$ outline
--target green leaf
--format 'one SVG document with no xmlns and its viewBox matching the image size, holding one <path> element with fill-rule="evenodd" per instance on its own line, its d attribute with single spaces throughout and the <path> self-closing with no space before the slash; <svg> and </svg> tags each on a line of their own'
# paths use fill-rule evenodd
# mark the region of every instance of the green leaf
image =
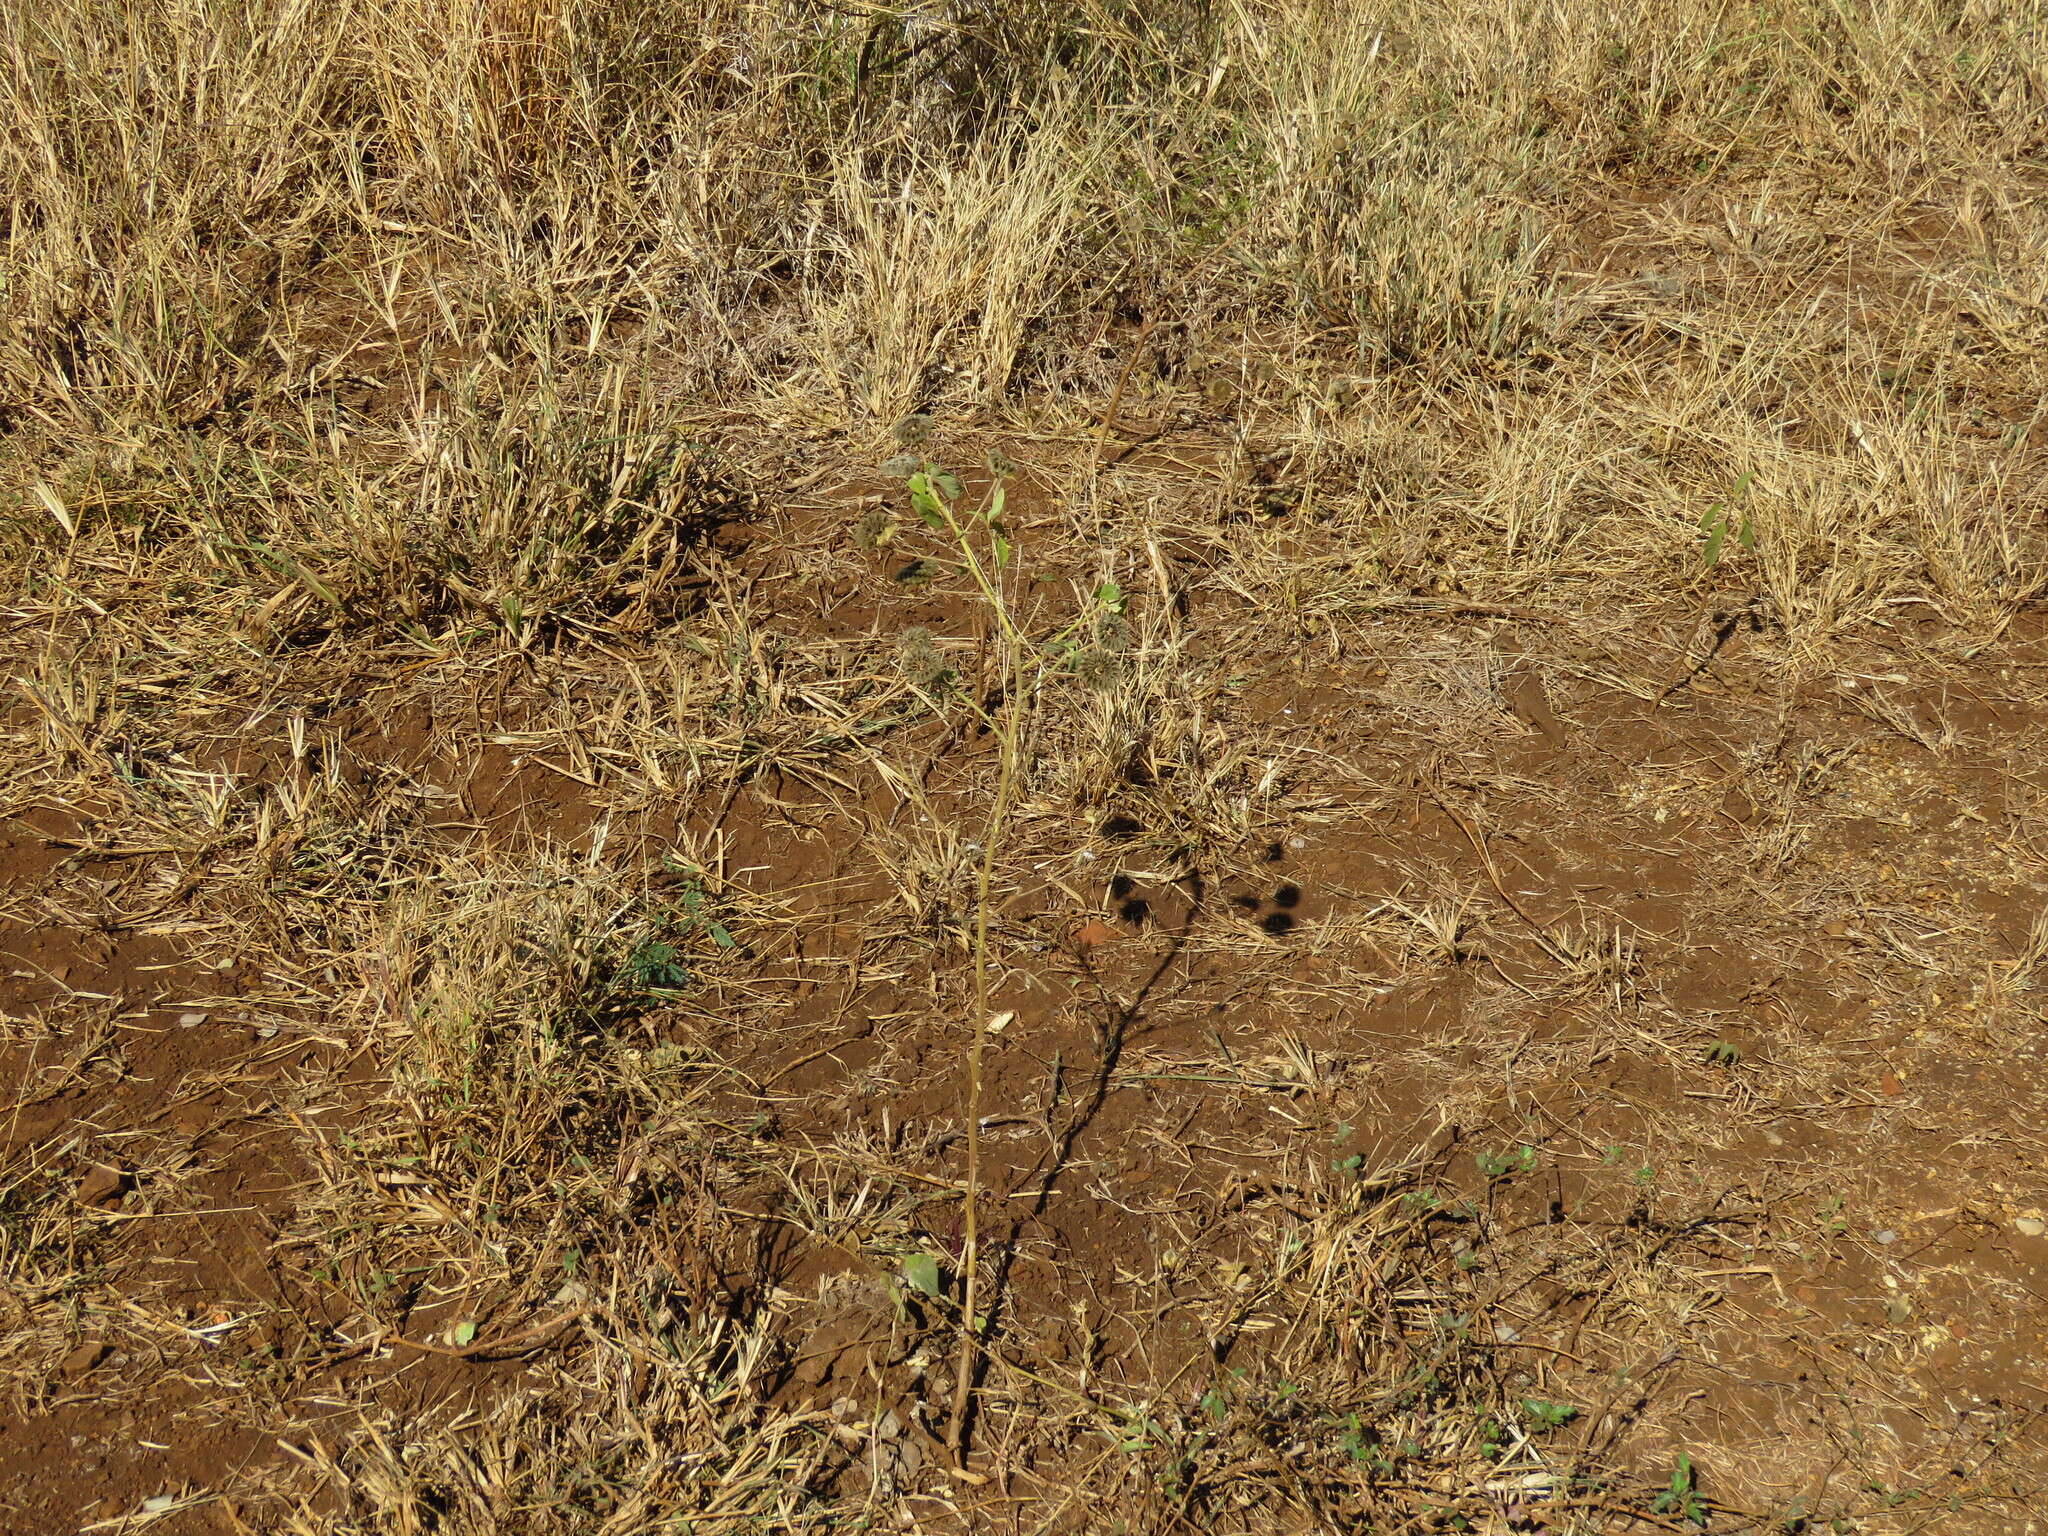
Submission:
<svg viewBox="0 0 2048 1536">
<path fill-rule="evenodd" d="M 472 1343 L 478 1332 L 477 1323 L 472 1320 L 458 1324 L 451 1335 L 456 1348 L 465 1347 Z"/>
<path fill-rule="evenodd" d="M 1014 551 L 1010 540 L 999 528 L 991 524 L 991 534 L 995 559 L 998 569 L 1006 569 L 1010 563 Z"/>
<path fill-rule="evenodd" d="M 943 516 L 936 502 L 928 498 L 923 500 L 914 500 L 913 504 L 921 519 L 928 526 L 936 531 L 943 532 L 947 531 Z"/>
<path fill-rule="evenodd" d="M 930 476 L 930 482 L 947 501 L 956 501 L 962 496 L 962 488 L 958 480 L 949 472 L 941 470 Z"/>
<path fill-rule="evenodd" d="M 1120 616 L 1124 614 L 1128 600 L 1127 594 L 1115 580 L 1108 580 L 1097 587 L 1095 595 L 1098 602 L 1110 612 Z"/>
<path fill-rule="evenodd" d="M 901 1277 L 905 1284 L 927 1296 L 935 1298 L 940 1295 L 941 1278 L 939 1264 L 935 1256 L 925 1253 L 916 1253 L 903 1258 L 900 1269 Z"/>
<path fill-rule="evenodd" d="M 1580 1410 L 1574 1405 L 1537 1399 L 1522 1399 L 1521 1406 L 1531 1417 L 1546 1427 L 1553 1428 L 1561 1427 L 1577 1416 Z"/>
<path fill-rule="evenodd" d="M 720 948 L 729 950 L 736 947 L 736 940 L 722 924 L 712 923 L 708 930 L 711 938 Z"/>
<path fill-rule="evenodd" d="M 1701 531 L 1709 536 L 1704 554 L 1705 564 L 1710 568 L 1716 565 L 1728 533 L 1734 531 L 1741 546 L 1747 550 L 1755 549 L 1755 535 L 1751 520 L 1745 513 L 1738 526 L 1734 519 L 1734 511 L 1741 501 L 1754 478 L 1754 471 L 1745 471 L 1739 476 L 1725 499 L 1710 506 L 1702 515 L 1698 525 Z"/>
<path fill-rule="evenodd" d="M 934 491 L 931 476 L 921 472 L 911 476 L 907 483 L 914 509 L 927 525 L 938 531 L 946 531 L 946 522 L 942 505 Z"/>
<path fill-rule="evenodd" d="M 1704 552 L 1704 561 L 1707 567 L 1712 568 L 1717 565 L 1721 548 L 1727 532 L 1727 524 L 1725 518 L 1715 525 L 1708 539 Z"/>
</svg>

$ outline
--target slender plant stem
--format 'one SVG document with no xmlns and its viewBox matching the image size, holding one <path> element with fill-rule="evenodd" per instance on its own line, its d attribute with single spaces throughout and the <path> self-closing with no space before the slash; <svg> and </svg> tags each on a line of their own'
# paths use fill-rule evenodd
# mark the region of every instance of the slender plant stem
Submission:
<svg viewBox="0 0 2048 1536">
<path fill-rule="evenodd" d="M 1001 669 L 998 694 L 1004 711 L 999 724 L 999 774 L 996 795 L 985 823 L 976 888 L 976 915 L 973 940 L 974 1006 L 970 1022 L 966 1090 L 966 1162 L 963 1222 L 963 1336 L 946 1444 L 957 1465 L 963 1460 L 976 1361 L 981 1345 L 981 1284 L 979 1212 L 983 1066 L 987 1028 L 991 1017 L 989 936 L 992 882 L 1016 785 L 1023 709 L 1021 638 L 1001 588 L 1001 571 L 985 569 L 968 535 L 948 509 L 947 520 L 990 607 L 1000 640 Z"/>
</svg>

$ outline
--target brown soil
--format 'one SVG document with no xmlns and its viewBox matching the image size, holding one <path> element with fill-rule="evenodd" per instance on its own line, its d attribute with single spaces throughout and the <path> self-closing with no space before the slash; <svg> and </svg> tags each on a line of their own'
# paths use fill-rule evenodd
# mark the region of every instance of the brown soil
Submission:
<svg viewBox="0 0 2048 1536">
<path fill-rule="evenodd" d="M 1903 623 L 1806 672 L 1736 603 L 1609 628 L 1425 598 L 1328 642 L 1291 634 L 1183 664 L 1235 674 L 1209 701 L 1210 752 L 1238 759 L 1236 828 L 1152 821 L 1143 773 L 1090 807 L 1027 806 L 1017 828 L 984 1096 L 983 1221 L 1005 1350 L 1030 1369 L 1124 1401 L 1193 1404 L 1220 1381 L 1269 1394 L 1296 1341 L 1247 1288 L 1289 1215 L 1421 1159 L 1405 1190 L 1457 1216 L 1437 1234 L 1510 1396 L 1572 1406 L 1556 1440 L 1656 1480 L 1686 1454 L 1725 1528 L 1797 1511 L 1853 1510 L 1853 1529 L 2019 1530 L 2038 1488 L 2048 1257 L 2038 845 L 2048 636 L 2029 620 L 1966 656 Z M 549 1385 L 559 1353 L 587 1347 L 576 1301 L 537 1274 L 464 1299 L 446 1275 L 350 1274 L 314 1240 L 354 1132 L 394 1125 L 366 1023 L 264 968 L 254 932 L 203 896 L 222 851 L 150 845 L 111 805 L 25 790 L 8 811 L 1 848 L 9 1243 L 49 1245 L 50 1295 L 5 1297 L 29 1379 L 0 1431 L 0 1525 L 14 1532 L 282 1530 L 317 1470 L 369 1421 L 449 1423 Z M 718 880 L 781 906 L 772 928 L 735 924 L 720 997 L 659 1011 L 644 1042 L 722 1064 L 703 1110 L 792 1163 L 858 1150 L 902 1251 L 961 1258 L 963 963 L 942 918 L 902 922 L 900 861 L 918 811 L 856 760 L 783 763 L 687 808 L 622 780 L 549 720 L 550 701 L 598 696 L 655 657 L 614 636 L 616 664 L 522 659 L 330 686 L 323 726 L 334 771 L 414 797 L 408 837 L 510 853 L 547 846 L 649 879 L 680 838 L 715 853 Z M 756 1174 L 716 1196 L 739 1245 L 672 1252 L 731 1307 L 773 1317 L 773 1401 L 794 1413 L 887 1416 L 835 1487 L 871 1482 L 916 1519 L 1036 1525 L 1092 1449 L 1006 1451 L 1026 1389 L 1004 1383 L 962 1479 L 944 1475 L 950 1376 L 911 1291 L 832 1235 L 862 1214 L 821 1212 Z M 967 675 L 984 639 L 969 606 L 896 578 L 904 560 L 833 544 L 825 576 L 790 565 L 863 506 L 859 486 L 727 550 L 725 580 L 750 589 L 805 578 L 774 640 L 788 651 L 867 643 L 922 624 Z M 255 787 L 314 772 L 276 714 L 253 727 L 240 707 L 188 728 L 185 762 Z M 971 826 L 992 747 L 960 716 L 908 723 L 891 756 Z M 378 1177 L 392 1220 L 459 1220 L 428 1159 L 387 1161 Z M 1201 548 L 1167 545 L 1154 568 L 1199 631 Z M 670 1149 L 629 1123 L 606 1181 L 624 1195 Z"/>
</svg>

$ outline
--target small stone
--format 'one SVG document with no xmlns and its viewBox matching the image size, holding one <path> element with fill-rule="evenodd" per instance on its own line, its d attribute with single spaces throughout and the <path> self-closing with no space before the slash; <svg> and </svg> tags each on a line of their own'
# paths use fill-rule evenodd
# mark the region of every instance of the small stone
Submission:
<svg viewBox="0 0 2048 1536">
<path fill-rule="evenodd" d="M 257 1038 L 267 1040 L 275 1037 L 278 1033 L 277 1026 L 258 1026 L 254 1032 Z"/>
<path fill-rule="evenodd" d="M 74 1379 L 84 1376 L 104 1361 L 110 1353 L 110 1346 L 99 1340 L 87 1340 L 78 1345 L 65 1355 L 58 1368 L 58 1374 L 65 1379 Z"/>
<path fill-rule="evenodd" d="M 2030 1237 L 2040 1237 L 2048 1233 L 2048 1223 L 2038 1217 L 2021 1217 L 2016 1219 L 2014 1225 L 2021 1234 Z"/>
<path fill-rule="evenodd" d="M 1897 1242 L 1899 1235 L 1895 1230 L 1886 1229 L 1873 1232 L 1873 1240 L 1882 1245 L 1889 1245 Z"/>
<path fill-rule="evenodd" d="M 211 1014 L 201 1011 L 181 1013 L 177 1019 L 177 1024 L 183 1028 L 193 1028 L 207 1023 Z"/>
<path fill-rule="evenodd" d="M 111 1165 L 96 1162 L 80 1182 L 76 1191 L 76 1197 L 82 1204 L 97 1206 L 116 1204 L 125 1194 L 128 1187 L 128 1176 L 121 1170 Z"/>
</svg>

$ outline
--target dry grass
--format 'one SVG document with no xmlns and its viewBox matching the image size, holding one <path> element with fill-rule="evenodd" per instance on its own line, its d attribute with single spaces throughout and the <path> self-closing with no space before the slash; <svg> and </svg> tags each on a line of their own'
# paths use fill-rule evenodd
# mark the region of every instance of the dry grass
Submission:
<svg viewBox="0 0 2048 1536">
<path fill-rule="evenodd" d="M 2032 0 L 1153 4 L 239 0 L 0 0 L 0 490 L 8 699 L 0 778 L 22 839 L 0 910 L 15 979 L 0 1045 L 23 1090 L 0 1122 L 0 1383 L 22 1424 L 87 1403 L 263 1439 L 227 1472 L 63 1517 L 88 1528 L 398 1533 L 912 1530 L 2006 1530 L 2041 1488 L 2017 1401 L 1911 1398 L 1897 1382 L 1941 1347 L 1918 1313 L 1836 1315 L 1783 1280 L 1847 1241 L 1807 1174 L 1837 1159 L 1836 1199 L 1933 1207 L 1900 1165 L 1829 1142 L 1798 1175 L 1758 1141 L 1868 1110 L 1870 1136 L 1911 1130 L 1826 1013 L 1850 994 L 1884 1059 L 2027 1073 L 2044 930 L 1992 931 L 1962 884 L 2040 907 L 2027 772 L 1987 777 L 1986 754 L 2032 760 L 2019 634 L 2047 586 L 2048 10 Z M 902 454 L 1011 496 L 1000 606 L 903 495 Z M 1698 722 L 1681 752 L 1529 770 L 1519 743 L 1569 743 L 1639 706 Z M 1990 1130 L 1952 1155 L 1983 1223 L 2033 1210 Z M 1797 1389 L 1740 1374 L 1758 1338 L 1809 1351 Z M 165 1274 L 215 1246 L 235 1271 L 216 1305 Z M 8 1466 L 12 1517 L 40 1522 L 37 1467 Z M 1880 857 L 1869 826 L 1958 836 Z M 1970 1295 L 2005 1317 L 2025 1282 L 2000 1277 Z"/>
</svg>

